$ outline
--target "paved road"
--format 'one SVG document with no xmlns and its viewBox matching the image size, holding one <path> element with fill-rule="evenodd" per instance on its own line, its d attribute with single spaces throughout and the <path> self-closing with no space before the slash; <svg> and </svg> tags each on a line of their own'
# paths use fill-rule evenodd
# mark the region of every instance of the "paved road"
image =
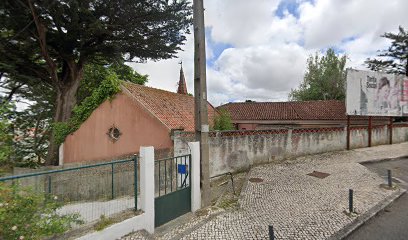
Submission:
<svg viewBox="0 0 408 240">
<path fill-rule="evenodd" d="M 408 193 L 406 193 L 390 206 L 388 207 L 378 215 L 362 226 L 345 239 L 348 240 L 404 240 L 408 239 Z M 408 158 L 404 159 L 375 163 L 365 164 L 366 167 L 382 176 L 386 175 L 387 169 L 391 169 L 394 176 L 408 183 Z M 406 183 L 403 187 L 407 188 Z"/>
</svg>

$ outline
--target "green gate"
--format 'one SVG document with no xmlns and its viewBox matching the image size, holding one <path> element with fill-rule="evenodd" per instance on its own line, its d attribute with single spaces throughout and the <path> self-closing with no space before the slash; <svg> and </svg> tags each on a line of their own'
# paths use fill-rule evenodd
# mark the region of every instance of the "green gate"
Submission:
<svg viewBox="0 0 408 240">
<path fill-rule="evenodd" d="M 191 178 L 190 174 L 191 170 L 191 155 L 178 156 L 178 157 L 155 160 L 155 227 L 159 226 L 186 213 L 191 211 L 191 185 L 190 187 Z"/>
</svg>

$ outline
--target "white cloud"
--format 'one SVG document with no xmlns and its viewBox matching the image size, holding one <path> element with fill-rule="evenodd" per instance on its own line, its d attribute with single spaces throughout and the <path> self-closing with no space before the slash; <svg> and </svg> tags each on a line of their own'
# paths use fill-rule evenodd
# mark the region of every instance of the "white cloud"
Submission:
<svg viewBox="0 0 408 240">
<path fill-rule="evenodd" d="M 377 37 L 387 31 L 396 30 L 399 24 L 404 25 L 408 25 L 408 18 L 406 14 L 406 9 L 408 9 L 408 1 L 402 0 L 390 0 L 386 1 L 380 0 L 316 0 L 314 4 L 307 2 L 303 2 L 300 6 L 300 21 L 304 29 L 305 46 L 310 47 L 319 47 L 338 44 L 344 39 L 355 36 L 368 35 L 373 35 Z"/>
<path fill-rule="evenodd" d="M 211 37 L 214 41 L 232 44 L 235 46 L 248 46 L 262 43 L 268 40 L 269 36 L 269 32 L 265 30 L 268 29 L 273 18 L 273 11 L 275 11 L 278 6 L 279 2 L 278 0 L 257 0 L 254 4 L 254 1 L 240 0 L 209 0 L 205 2 L 205 22 L 207 27 L 212 27 Z"/>
<path fill-rule="evenodd" d="M 260 101 L 283 101 L 287 99 L 287 92 L 292 88 L 296 87 L 303 76 L 307 56 L 307 52 L 300 46 L 293 44 L 282 44 L 279 46 L 262 46 L 242 48 L 232 48 L 225 51 L 223 53 L 215 63 L 214 68 L 210 68 L 208 73 L 209 95 L 212 99 L 215 105 L 231 101 L 248 99 Z M 291 69 L 291 71 L 286 71 L 286 69 Z"/>
<path fill-rule="evenodd" d="M 187 40 L 185 44 L 182 48 L 184 51 L 179 51 L 177 58 L 170 59 L 158 61 L 157 62 L 151 61 L 144 63 L 130 63 L 129 65 L 133 67 L 137 71 L 142 74 L 149 74 L 149 80 L 147 86 L 163 89 L 174 92 L 177 90 L 179 78 L 180 65 L 179 64 L 181 60 L 183 63 L 183 68 L 187 84 L 188 92 L 193 93 L 194 91 L 193 86 L 194 64 L 194 43 L 193 34 L 187 35 Z"/>
<path fill-rule="evenodd" d="M 297 5 L 297 9 L 279 9 L 280 13 L 276 14 L 282 0 L 258 0 L 254 1 L 242 0 L 205 0 L 205 17 L 206 27 L 210 30 L 206 37 L 211 40 L 213 48 L 218 42 L 230 47 L 219 54 L 220 49 L 211 49 L 207 43 L 207 58 L 211 58 L 212 62 L 207 68 L 208 100 L 216 106 L 229 101 L 242 101 L 246 99 L 261 101 L 278 101 L 286 100 L 290 89 L 298 86 L 306 69 L 306 60 L 308 55 L 322 49 L 333 47 L 346 53 L 349 60 L 346 66 L 358 68 L 364 68 L 363 64 L 367 57 L 375 57 L 377 49 L 384 49 L 389 45 L 389 41 L 380 37 L 384 32 L 397 31 L 399 24 L 408 28 L 408 18 L 406 14 L 408 7 L 408 1 L 404 0 L 316 0 L 312 1 L 300 0 L 290 0 Z M 132 65 L 139 72 L 150 75 L 149 86 L 176 91 L 179 74 L 178 59 Z M 194 58 L 193 35 L 189 35 L 183 52 L 179 52 L 179 58 L 183 59 L 183 63 L 189 92 L 193 93 L 193 62 Z"/>
</svg>

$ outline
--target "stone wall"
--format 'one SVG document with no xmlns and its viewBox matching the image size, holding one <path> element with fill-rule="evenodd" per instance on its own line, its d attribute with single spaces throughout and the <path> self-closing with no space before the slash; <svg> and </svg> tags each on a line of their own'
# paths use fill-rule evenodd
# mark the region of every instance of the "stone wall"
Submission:
<svg viewBox="0 0 408 240">
<path fill-rule="evenodd" d="M 332 151 L 345 150 L 347 143 L 347 138 L 346 128 L 318 128 L 312 129 L 291 129 L 269 130 L 237 131 L 224 131 L 210 132 L 209 137 L 210 159 L 210 175 L 213 176 L 231 171 L 232 172 L 237 172 L 248 168 L 252 165 L 281 161 L 288 158 L 311 154 L 315 154 Z M 176 132 L 174 138 L 174 154 L 177 156 L 190 153 L 186 142 L 194 140 L 194 133 L 184 132 Z M 350 148 L 362 148 L 368 146 L 368 129 L 363 127 L 361 128 L 352 128 L 350 132 Z M 372 146 L 385 144 L 389 144 L 389 130 L 388 126 L 375 126 L 372 130 Z M 408 141 L 408 125 L 401 125 L 395 124 L 393 130 L 393 143 Z"/>
</svg>

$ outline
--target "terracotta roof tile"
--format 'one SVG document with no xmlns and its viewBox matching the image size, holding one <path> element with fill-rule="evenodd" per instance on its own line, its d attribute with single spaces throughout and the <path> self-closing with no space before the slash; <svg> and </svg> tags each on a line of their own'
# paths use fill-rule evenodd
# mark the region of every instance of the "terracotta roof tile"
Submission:
<svg viewBox="0 0 408 240">
<path fill-rule="evenodd" d="M 189 95 L 179 94 L 159 89 L 144 86 L 126 82 L 122 84 L 131 94 L 134 98 L 146 108 L 170 129 L 178 129 L 182 128 L 186 131 L 194 131 L 194 97 Z M 216 111 L 212 105 L 208 103 L 209 123 L 212 124 Z"/>
<path fill-rule="evenodd" d="M 321 100 L 319 101 L 279 102 L 254 102 L 228 103 L 217 108 L 221 109 L 225 109 L 229 111 L 233 120 L 347 120 L 345 102 L 337 100 Z M 354 116 L 352 118 L 357 119 L 355 118 L 363 119 L 368 117 Z"/>
</svg>

